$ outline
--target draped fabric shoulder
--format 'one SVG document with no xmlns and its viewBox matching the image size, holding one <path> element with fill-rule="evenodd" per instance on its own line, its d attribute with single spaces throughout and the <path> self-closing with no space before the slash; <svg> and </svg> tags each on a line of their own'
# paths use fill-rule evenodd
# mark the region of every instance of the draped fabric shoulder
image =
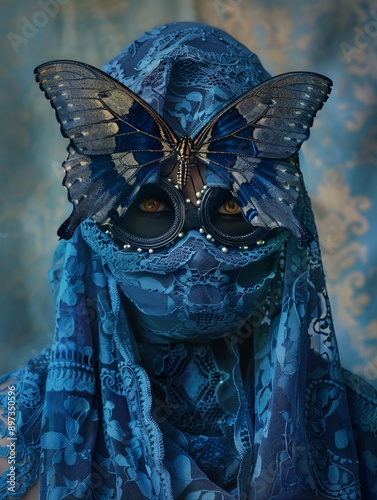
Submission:
<svg viewBox="0 0 377 500">
<path fill-rule="evenodd" d="M 229 500 L 234 499 L 372 499 L 377 497 L 377 394 L 369 384 L 341 368 L 310 200 L 302 183 L 295 215 L 313 236 L 308 246 L 301 246 L 290 232 L 280 229 L 258 247 L 224 252 L 198 231 L 190 231 L 172 246 L 150 253 L 123 249 L 90 219 L 82 223 L 69 241 L 60 241 L 49 276 L 56 305 L 55 339 L 50 349 L 33 358 L 25 368 L 0 378 L 0 466 L 4 471 L 0 483 L 1 497 L 20 498 L 40 475 L 40 498 L 52 500 L 81 499 Z M 190 131 L 208 120 L 229 99 L 268 78 L 257 57 L 220 30 L 193 23 L 177 23 L 147 32 L 103 69 L 144 98 L 170 125 Z M 262 276 L 257 275 L 268 258 L 274 266 Z M 218 181 L 211 171 L 206 179 L 210 185 Z M 202 304 L 201 287 L 205 287 L 207 303 Z M 219 65 L 227 71 L 219 77 Z M 225 290 L 224 301 L 217 298 Z"/>
</svg>

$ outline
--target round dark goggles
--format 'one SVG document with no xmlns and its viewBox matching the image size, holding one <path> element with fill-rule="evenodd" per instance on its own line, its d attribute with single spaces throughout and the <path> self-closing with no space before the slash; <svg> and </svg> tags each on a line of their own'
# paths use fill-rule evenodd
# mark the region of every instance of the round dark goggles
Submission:
<svg viewBox="0 0 377 500">
<path fill-rule="evenodd" d="M 258 244 L 271 231 L 253 225 L 246 221 L 238 205 L 229 191 L 223 188 L 211 187 L 205 189 L 196 206 L 184 199 L 180 191 L 169 181 L 162 179 L 157 183 L 145 184 L 140 190 L 126 213 L 110 226 L 107 231 L 113 238 L 116 243 L 126 248 L 148 249 L 152 250 L 164 247 L 175 243 L 176 239 L 181 237 L 189 231 L 195 229 L 206 235 L 208 239 L 221 245 L 244 248 Z"/>
</svg>

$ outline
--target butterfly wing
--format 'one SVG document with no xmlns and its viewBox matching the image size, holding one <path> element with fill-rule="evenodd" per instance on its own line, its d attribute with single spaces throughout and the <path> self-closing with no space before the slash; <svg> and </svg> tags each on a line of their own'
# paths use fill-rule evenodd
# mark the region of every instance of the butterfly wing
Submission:
<svg viewBox="0 0 377 500">
<path fill-rule="evenodd" d="M 194 139 L 194 147 L 197 158 L 223 177 L 226 182 L 230 182 L 235 195 L 241 203 L 243 211 L 248 220 L 265 227 L 285 227 L 291 231 L 302 244 L 309 236 L 296 217 L 299 194 L 303 187 L 302 177 L 295 157 L 304 141 L 308 139 L 310 131 L 315 115 L 322 107 L 331 89 L 331 81 L 325 77 L 314 73 L 299 72 L 280 75 L 262 83 L 249 91 L 221 111 Z"/>
<path fill-rule="evenodd" d="M 73 61 L 55 61 L 39 65 L 35 71 L 37 81 L 54 108 L 63 136 L 69 138 L 68 157 L 63 165 L 66 171 L 63 183 L 68 191 L 68 196 L 74 207 L 71 216 L 63 223 L 58 232 L 59 236 L 68 240 L 79 223 L 89 217 L 100 223 L 106 222 L 110 214 L 116 212 L 120 215 L 127 207 L 134 197 L 139 186 L 159 168 L 162 162 L 174 157 L 177 140 L 173 132 L 157 113 L 137 95 L 105 73 L 89 65 Z"/>
</svg>

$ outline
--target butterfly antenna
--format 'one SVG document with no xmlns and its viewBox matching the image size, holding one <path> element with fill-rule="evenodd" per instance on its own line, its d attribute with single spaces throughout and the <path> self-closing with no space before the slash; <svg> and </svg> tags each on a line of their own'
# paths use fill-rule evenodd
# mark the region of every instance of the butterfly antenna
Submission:
<svg viewBox="0 0 377 500">
<path fill-rule="evenodd" d="M 203 185 L 205 185 L 205 180 L 201 172 L 201 168 L 200 170 L 199 165 L 196 161 L 196 167 L 200 178 Z"/>
<path fill-rule="evenodd" d="M 203 186 L 205 185 L 205 181 L 200 168 L 198 162 L 193 162 L 195 163 L 190 163 L 190 167 L 188 177 L 192 186 L 194 194 L 195 193 L 200 192 L 202 188 L 198 188 L 195 184 L 194 176 L 190 173 L 190 171 L 191 167 L 195 166 L 196 168 L 197 176 L 196 176 L 196 180 L 197 182 L 199 177 L 200 181 L 200 185 Z"/>
<path fill-rule="evenodd" d="M 170 178 L 177 166 L 178 162 L 176 160 L 173 164 L 173 165 L 169 172 L 165 173 L 164 173 L 163 177 L 167 177 Z"/>
</svg>

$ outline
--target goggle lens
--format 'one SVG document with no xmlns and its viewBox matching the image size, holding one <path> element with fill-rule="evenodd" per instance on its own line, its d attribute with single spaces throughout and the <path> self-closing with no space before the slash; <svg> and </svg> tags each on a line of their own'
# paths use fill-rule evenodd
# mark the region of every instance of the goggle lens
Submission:
<svg viewBox="0 0 377 500">
<path fill-rule="evenodd" d="M 172 183 L 163 179 L 158 183 L 143 185 L 125 214 L 116 221 L 111 227 L 111 232 L 116 242 L 122 246 L 146 249 L 157 249 L 172 244 L 181 233 L 193 229 L 202 229 L 220 244 L 235 247 L 255 244 L 259 240 L 272 231 L 251 224 L 245 219 L 240 208 L 229 191 L 223 188 L 213 187 L 207 188 L 202 199 L 199 207 L 195 207 L 190 203 L 186 203 L 181 193 Z"/>
</svg>

